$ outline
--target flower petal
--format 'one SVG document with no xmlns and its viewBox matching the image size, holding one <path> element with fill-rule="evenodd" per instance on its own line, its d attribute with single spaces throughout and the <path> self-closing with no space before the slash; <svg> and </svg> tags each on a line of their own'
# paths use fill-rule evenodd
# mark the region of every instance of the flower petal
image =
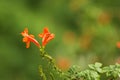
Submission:
<svg viewBox="0 0 120 80">
<path fill-rule="evenodd" d="M 23 42 L 27 42 L 28 40 L 27 36 L 26 38 L 25 36 L 23 39 Z"/>
<path fill-rule="evenodd" d="M 48 42 L 53 39 L 55 35 L 54 34 L 50 34 L 46 41 L 47 42 Z"/>
<path fill-rule="evenodd" d="M 48 33 L 44 35 L 42 41 L 42 46 L 44 46 L 48 43 L 46 42 L 50 34 Z"/>
<path fill-rule="evenodd" d="M 27 34 L 28 36 L 28 29 L 26 27 L 22 33 L 21 31 L 21 35 L 25 37 Z"/>
<path fill-rule="evenodd" d="M 50 33 L 47 27 L 45 27 L 43 33 L 39 34 L 38 36 L 42 38 L 46 35 L 44 34 Z"/>
<path fill-rule="evenodd" d="M 29 36 L 33 38 L 34 38 L 34 35 L 30 34 Z"/>
<path fill-rule="evenodd" d="M 38 35 L 40 38 L 43 38 L 43 33 L 42 33 Z"/>
<path fill-rule="evenodd" d="M 26 48 L 29 48 L 30 46 L 30 41 L 26 42 Z"/>
<path fill-rule="evenodd" d="M 44 30 L 44 34 L 49 33 L 49 31 L 47 27 L 45 27 Z"/>
<path fill-rule="evenodd" d="M 28 40 L 32 42 L 37 46 L 40 47 L 40 45 L 38 41 L 34 38 L 34 35 L 31 35 L 27 36 Z"/>
<path fill-rule="evenodd" d="M 28 28 L 25 28 L 24 31 L 24 33 L 28 34 Z"/>
</svg>

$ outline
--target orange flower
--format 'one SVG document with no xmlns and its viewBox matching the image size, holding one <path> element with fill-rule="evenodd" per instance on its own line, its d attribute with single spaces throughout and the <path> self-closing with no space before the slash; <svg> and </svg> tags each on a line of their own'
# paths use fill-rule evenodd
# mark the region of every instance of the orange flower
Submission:
<svg viewBox="0 0 120 80">
<path fill-rule="evenodd" d="M 51 34 L 48 29 L 49 28 L 44 28 L 44 29 L 43 33 L 41 33 L 38 35 L 41 39 L 42 37 L 42 46 L 45 46 L 49 41 L 53 39 L 55 35 L 53 33 Z"/>
<path fill-rule="evenodd" d="M 26 48 L 29 48 L 30 46 L 30 42 L 33 42 L 36 46 L 40 47 L 40 45 L 38 41 L 34 38 L 34 35 L 28 35 L 28 29 L 26 27 L 22 33 L 21 31 L 21 35 L 25 38 L 23 38 L 23 42 L 27 43 L 26 44 Z"/>
<path fill-rule="evenodd" d="M 117 48 L 120 48 L 120 42 L 117 42 L 116 44 Z"/>
<path fill-rule="evenodd" d="M 69 69 L 70 65 L 70 60 L 66 58 L 60 57 L 62 58 L 58 58 L 57 60 L 57 64 L 60 69 L 64 71 L 68 69 Z"/>
</svg>

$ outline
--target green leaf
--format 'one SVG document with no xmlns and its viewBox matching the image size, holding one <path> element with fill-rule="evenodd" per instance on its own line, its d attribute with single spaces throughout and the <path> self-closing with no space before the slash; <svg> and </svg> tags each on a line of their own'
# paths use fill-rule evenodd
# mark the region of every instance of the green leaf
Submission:
<svg viewBox="0 0 120 80">
<path fill-rule="evenodd" d="M 96 62 L 95 65 L 95 67 L 102 67 L 102 64 L 98 62 Z"/>
<path fill-rule="evenodd" d="M 96 68 L 96 69 L 99 73 L 103 73 L 103 70 L 100 68 Z"/>
<path fill-rule="evenodd" d="M 91 65 L 88 65 L 90 69 L 95 69 L 94 65 L 93 64 L 89 64 Z"/>
</svg>

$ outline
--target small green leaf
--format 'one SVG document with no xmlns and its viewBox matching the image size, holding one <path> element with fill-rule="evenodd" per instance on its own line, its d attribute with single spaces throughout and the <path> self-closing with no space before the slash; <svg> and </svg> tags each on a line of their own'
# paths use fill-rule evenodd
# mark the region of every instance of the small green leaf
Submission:
<svg viewBox="0 0 120 80">
<path fill-rule="evenodd" d="M 102 67 L 102 64 L 97 62 L 95 63 L 95 67 Z"/>
<path fill-rule="evenodd" d="M 103 70 L 100 68 L 96 68 L 96 69 L 99 73 L 103 73 Z"/>
<path fill-rule="evenodd" d="M 91 65 L 88 65 L 90 69 L 95 69 L 94 65 L 93 64 L 89 64 Z"/>
</svg>

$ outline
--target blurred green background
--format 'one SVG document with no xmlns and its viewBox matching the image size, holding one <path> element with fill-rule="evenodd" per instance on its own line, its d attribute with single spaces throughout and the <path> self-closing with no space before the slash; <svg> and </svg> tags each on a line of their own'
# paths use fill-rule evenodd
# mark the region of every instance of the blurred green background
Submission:
<svg viewBox="0 0 120 80">
<path fill-rule="evenodd" d="M 120 41 L 120 0 L 0 0 L 0 80 L 40 80 L 40 78 L 38 70 L 38 66 L 41 64 L 44 68 L 46 73 L 49 72 L 47 62 L 44 60 L 42 60 L 39 54 L 39 50 L 32 42 L 29 49 L 25 49 L 25 43 L 22 42 L 22 38 L 23 38 L 20 33 L 27 27 L 29 29 L 29 33 L 34 34 L 36 38 L 41 44 L 41 40 L 38 38 L 38 34 L 42 32 L 44 27 L 47 25 L 51 32 L 55 34 L 55 39 L 50 42 L 46 47 L 46 51 L 50 53 L 56 60 L 60 57 L 67 59 L 70 63 L 70 65 L 75 65 L 73 64 L 79 65 L 83 69 L 89 64 L 97 61 L 101 62 L 105 65 L 114 64 L 115 62 L 119 62 L 120 64 L 120 50 L 116 45 L 116 43 Z M 58 79 L 56 77 L 56 80 L 62 79 Z"/>
</svg>

